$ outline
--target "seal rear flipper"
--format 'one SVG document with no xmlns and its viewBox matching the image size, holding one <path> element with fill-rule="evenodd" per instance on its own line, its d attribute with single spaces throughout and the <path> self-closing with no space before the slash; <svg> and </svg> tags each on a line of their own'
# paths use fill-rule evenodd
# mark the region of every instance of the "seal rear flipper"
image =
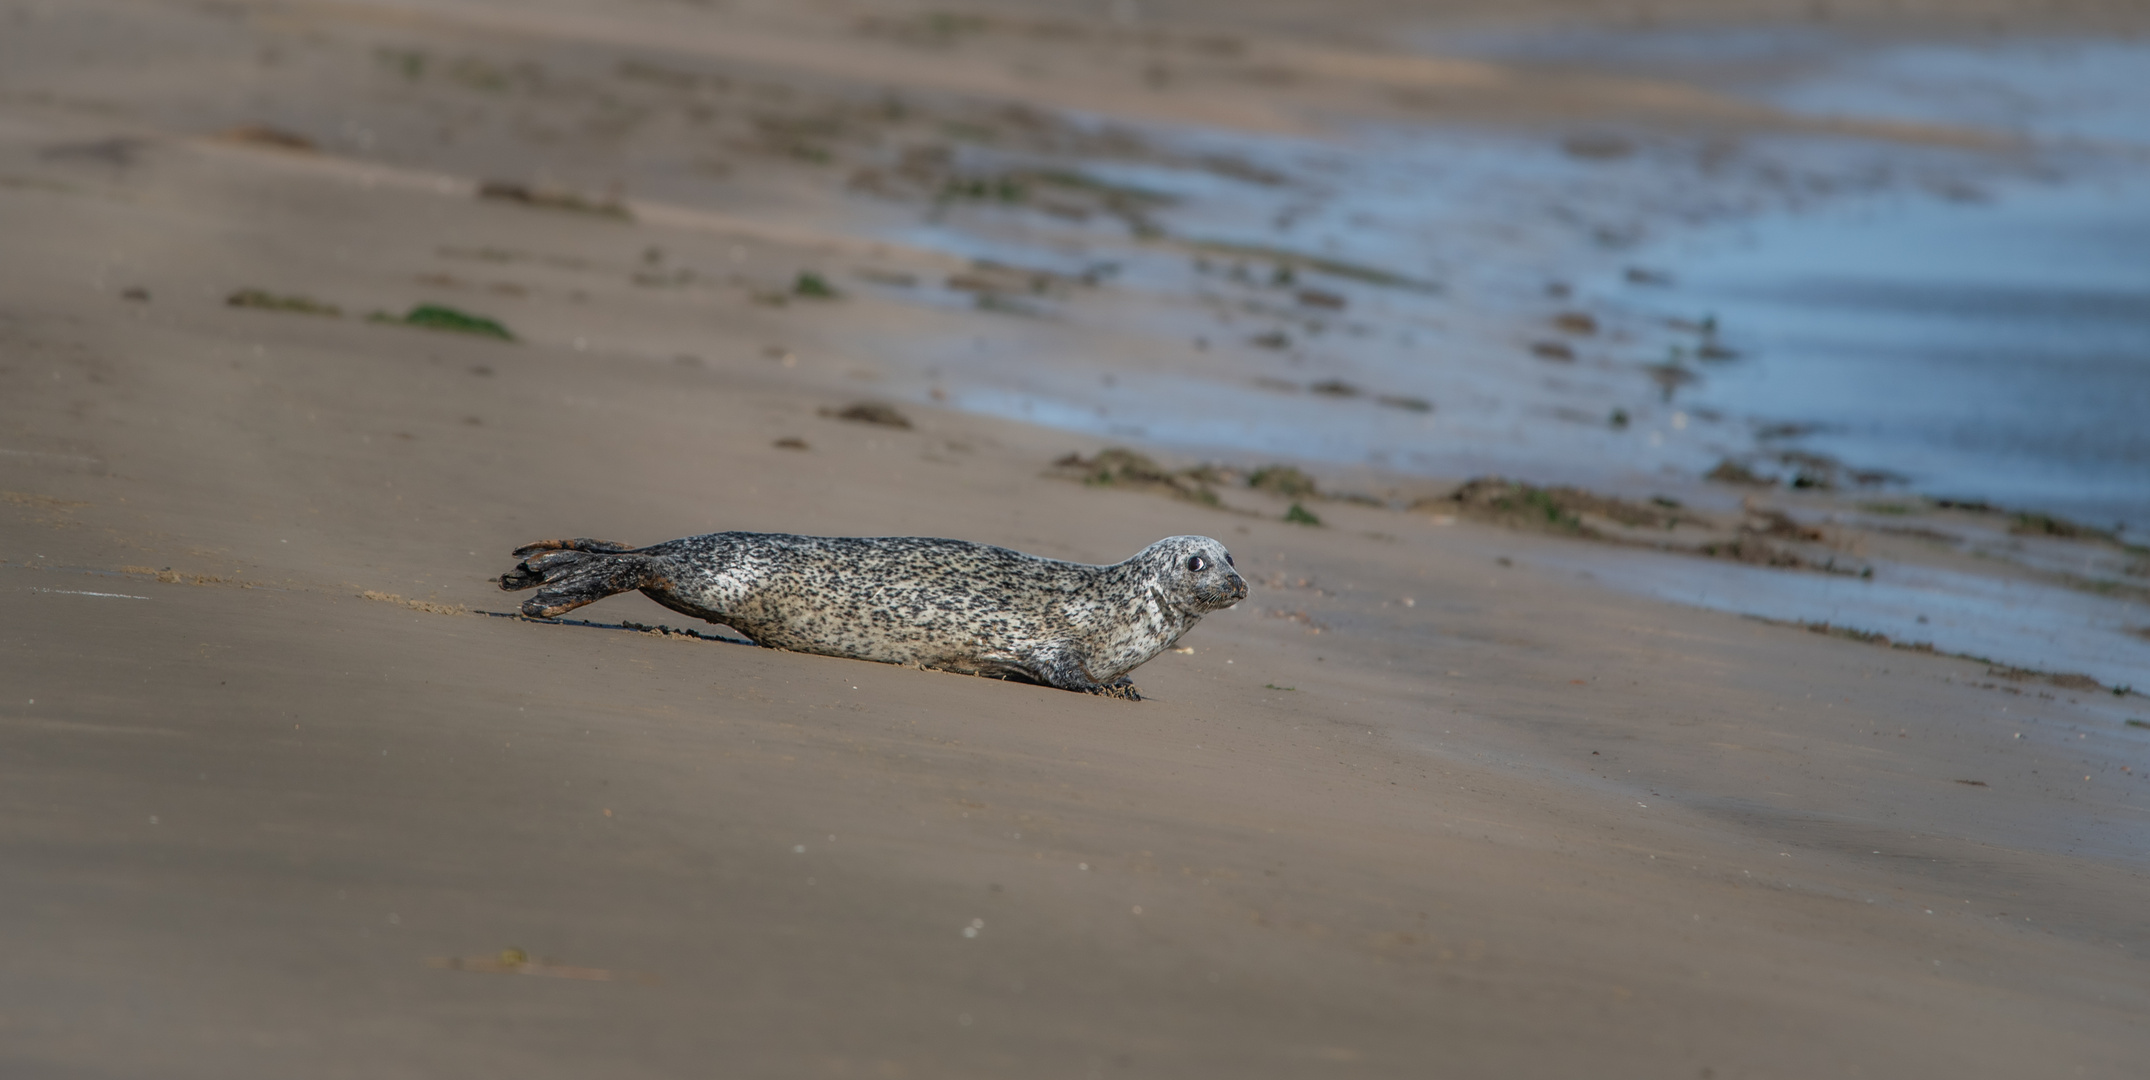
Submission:
<svg viewBox="0 0 2150 1080">
<path fill-rule="evenodd" d="M 578 538 L 569 540 L 542 540 L 520 547 L 511 553 L 519 559 L 540 551 L 569 550 L 597 554 L 621 554 L 639 549 L 615 542 L 590 538 Z"/>
<path fill-rule="evenodd" d="M 655 580 L 653 560 L 624 546 L 604 541 L 581 539 L 570 541 L 544 541 L 517 549 L 518 565 L 497 580 L 504 592 L 537 587 L 539 591 L 520 606 L 526 616 L 552 618 L 611 595 L 644 588 Z"/>
</svg>

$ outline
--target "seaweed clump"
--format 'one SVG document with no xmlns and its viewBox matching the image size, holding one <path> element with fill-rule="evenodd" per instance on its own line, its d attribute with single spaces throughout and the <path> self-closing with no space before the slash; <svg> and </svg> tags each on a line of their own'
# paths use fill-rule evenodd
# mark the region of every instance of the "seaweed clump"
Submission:
<svg viewBox="0 0 2150 1080">
<path fill-rule="evenodd" d="M 2064 539 L 2101 541 L 2108 543 L 2118 543 L 2120 538 L 2112 532 L 2041 512 L 2016 512 L 2008 530 L 2014 535 L 2047 536 Z"/>
<path fill-rule="evenodd" d="M 1601 538 L 1602 531 L 1583 520 L 1586 513 L 1631 528 L 1673 528 L 1685 518 L 1673 508 L 1618 499 L 1570 487 L 1540 487 L 1495 476 L 1472 479 L 1448 496 L 1422 500 L 1413 509 L 1453 511 L 1461 515 L 1516 527 L 1588 538 Z"/>
<path fill-rule="evenodd" d="M 1804 622 L 1796 624 L 1813 633 L 1868 644 L 1915 652 L 1934 653 L 1936 648 L 1929 642 L 1906 642 L 1896 641 L 1884 634 L 1824 622 Z"/>
<path fill-rule="evenodd" d="M 1743 534 L 1728 541 L 1705 543 L 1695 550 L 1706 556 L 1728 559 L 1752 565 L 1791 569 L 1802 568 L 1809 564 L 1799 554 L 1771 544 L 1755 535 Z"/>
<path fill-rule="evenodd" d="M 1094 457 L 1086 458 L 1073 452 L 1053 462 L 1055 473 L 1091 486 L 1108 486 L 1155 492 L 1210 506 L 1219 505 L 1219 499 L 1206 478 L 1212 473 L 1204 469 L 1168 470 L 1146 455 L 1126 448 L 1112 447 L 1099 451 Z"/>
<path fill-rule="evenodd" d="M 1315 481 L 1300 469 L 1289 465 L 1275 464 L 1253 470 L 1247 481 L 1248 487 L 1275 495 L 1293 499 L 1315 497 L 1318 493 Z"/>
<path fill-rule="evenodd" d="M 1759 474 L 1746 464 L 1726 457 L 1705 475 L 1704 479 L 1714 482 L 1741 486 L 1772 487 L 1778 482 L 1776 478 Z"/>
</svg>

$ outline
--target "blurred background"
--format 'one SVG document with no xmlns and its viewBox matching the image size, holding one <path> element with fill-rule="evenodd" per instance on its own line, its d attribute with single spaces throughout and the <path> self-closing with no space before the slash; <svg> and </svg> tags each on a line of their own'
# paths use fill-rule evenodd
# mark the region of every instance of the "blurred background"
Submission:
<svg viewBox="0 0 2150 1080">
<path fill-rule="evenodd" d="M 681 231 L 679 242 L 577 234 L 578 254 L 435 245 L 424 253 L 231 221 L 163 273 L 207 301 L 254 282 L 209 270 L 259 246 L 354 310 L 465 300 L 530 338 L 648 360 L 783 368 L 787 377 L 1061 429 L 1191 465 L 1294 464 L 1346 492 L 1401 506 L 1471 477 L 1495 476 L 1729 513 L 1763 493 L 1842 527 L 1919 540 L 1904 557 L 2061 586 L 2029 604 L 2041 644 L 2000 650 L 2048 666 L 2087 651 L 2108 675 L 2141 658 L 2126 636 L 2150 581 L 2150 259 L 2150 57 L 2140 5 L 1986 2 L 1063 4 L 418 2 L 177 4 L 23 1 L 7 9 L 0 75 L 14 120 L 81 128 L 12 144 L 12 185 L 159 185 L 170 140 L 216 144 L 460 200 Z M 1686 599 L 1725 595 L 1778 618 L 1853 620 L 1901 636 L 1964 604 L 1986 609 L 1986 587 L 1952 578 L 1907 597 L 1745 576 L 1742 588 L 1651 588 Z M 241 199 L 249 168 L 226 154 L 218 198 Z M 1958 648 L 1992 649 L 1973 615 Z M 119 288 L 122 265 L 84 271 Z M 1840 543 L 1849 560 L 1889 553 Z"/>
</svg>

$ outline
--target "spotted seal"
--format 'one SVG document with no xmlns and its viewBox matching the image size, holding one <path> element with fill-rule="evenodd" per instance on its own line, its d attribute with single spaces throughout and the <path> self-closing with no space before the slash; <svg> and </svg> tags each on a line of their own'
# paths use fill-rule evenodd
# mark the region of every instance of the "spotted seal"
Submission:
<svg viewBox="0 0 2150 1080">
<path fill-rule="evenodd" d="M 1091 565 L 1045 558 L 969 541 L 915 537 L 854 538 L 723 532 L 638 548 L 592 539 L 542 541 L 515 550 L 518 565 L 498 580 L 503 591 L 540 590 L 521 605 L 524 614 L 548 619 L 614 594 L 636 590 L 674 611 L 733 628 L 763 646 L 1033 682 L 1068 690 L 1138 698 L 1126 673 L 1168 649 L 1206 613 L 1232 606 L 1247 596 L 1247 586 L 1221 542 L 1204 536 L 1166 537 L 1118 565 Z"/>
</svg>

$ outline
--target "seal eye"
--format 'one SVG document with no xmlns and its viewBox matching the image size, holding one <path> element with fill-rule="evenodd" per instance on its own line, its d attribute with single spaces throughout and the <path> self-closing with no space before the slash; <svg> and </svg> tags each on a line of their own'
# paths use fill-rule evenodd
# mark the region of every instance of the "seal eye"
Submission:
<svg viewBox="0 0 2150 1080">
<path fill-rule="evenodd" d="M 1208 562 L 1204 557 L 1197 555 L 1190 558 L 1187 563 L 1187 567 L 1189 571 L 1199 573 L 1208 567 Z"/>
<path fill-rule="evenodd" d="M 1236 563 L 1230 553 L 1227 553 L 1226 558 L 1228 566 L 1235 567 L 1236 569 Z"/>
</svg>

